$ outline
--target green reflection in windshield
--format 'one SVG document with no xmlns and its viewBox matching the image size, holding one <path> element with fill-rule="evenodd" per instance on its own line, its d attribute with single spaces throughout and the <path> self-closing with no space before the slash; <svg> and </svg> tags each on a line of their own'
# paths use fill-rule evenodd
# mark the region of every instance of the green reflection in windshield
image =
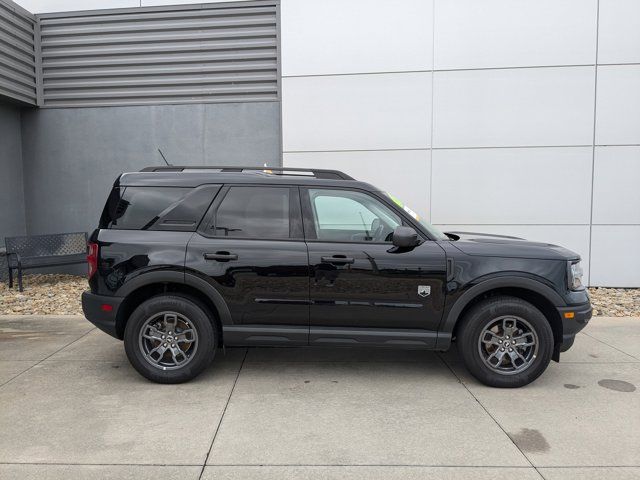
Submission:
<svg viewBox="0 0 640 480">
<path fill-rule="evenodd" d="M 429 223 L 421 219 L 419 215 L 413 210 L 406 205 L 398 198 L 391 194 L 387 192 L 382 192 L 386 195 L 397 205 L 401 208 L 415 220 L 421 224 L 435 239 L 440 240 L 446 240 L 450 239 L 446 235 Z"/>
</svg>

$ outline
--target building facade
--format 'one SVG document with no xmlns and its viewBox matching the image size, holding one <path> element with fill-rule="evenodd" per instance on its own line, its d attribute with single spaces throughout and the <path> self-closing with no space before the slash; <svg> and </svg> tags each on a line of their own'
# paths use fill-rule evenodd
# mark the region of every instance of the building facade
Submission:
<svg viewBox="0 0 640 480">
<path fill-rule="evenodd" d="M 0 75 L 0 165 L 2 169 L 0 235 L 92 229 L 113 179 L 122 171 L 162 162 L 157 147 L 175 164 L 230 164 L 335 167 L 394 194 L 442 229 L 506 234 L 563 245 L 582 254 L 588 283 L 595 286 L 640 287 L 640 53 L 640 2 L 629 0 L 264 0 L 167 6 L 152 0 L 132 1 L 21 0 L 22 7 L 0 0 Z M 66 11 L 90 7 L 92 11 Z"/>
</svg>

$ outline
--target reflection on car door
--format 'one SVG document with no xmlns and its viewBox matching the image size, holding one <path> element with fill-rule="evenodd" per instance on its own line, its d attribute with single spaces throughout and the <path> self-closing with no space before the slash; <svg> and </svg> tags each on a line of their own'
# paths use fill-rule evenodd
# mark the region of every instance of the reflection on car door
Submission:
<svg viewBox="0 0 640 480">
<path fill-rule="evenodd" d="M 303 238 L 298 188 L 266 186 L 235 186 L 224 187 L 212 205 L 201 227 L 188 244 L 186 262 L 187 271 L 200 272 L 221 295 L 229 308 L 233 324 L 223 325 L 225 344 L 247 344 L 276 343 L 306 345 L 308 341 L 309 303 L 309 272 L 307 248 Z"/>
<path fill-rule="evenodd" d="M 364 344 L 385 344 L 434 347 L 444 302 L 444 287 L 446 275 L 445 251 L 435 242 L 426 239 L 413 249 L 398 249 L 391 244 L 393 228 L 407 222 L 400 215 L 381 199 L 368 192 L 346 189 L 302 188 L 302 195 L 305 232 L 309 253 L 310 283 L 310 343 Z"/>
</svg>

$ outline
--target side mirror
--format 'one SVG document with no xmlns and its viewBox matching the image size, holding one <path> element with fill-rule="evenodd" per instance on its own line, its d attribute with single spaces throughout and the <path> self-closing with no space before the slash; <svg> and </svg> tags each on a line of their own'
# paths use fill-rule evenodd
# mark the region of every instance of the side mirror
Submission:
<svg viewBox="0 0 640 480">
<path fill-rule="evenodd" d="M 394 246 L 401 248 L 408 248 L 416 246 L 418 243 L 418 234 L 413 228 L 404 226 L 397 226 L 393 233 L 392 241 Z"/>
</svg>

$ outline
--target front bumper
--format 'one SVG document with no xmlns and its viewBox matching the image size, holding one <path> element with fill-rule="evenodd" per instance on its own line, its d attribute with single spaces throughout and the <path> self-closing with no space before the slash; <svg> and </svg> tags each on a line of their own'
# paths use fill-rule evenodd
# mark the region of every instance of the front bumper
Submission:
<svg viewBox="0 0 640 480">
<path fill-rule="evenodd" d="M 117 314 L 121 304 L 124 299 L 120 297 L 106 296 L 94 294 L 89 291 L 82 292 L 82 307 L 85 317 L 92 323 L 101 330 L 116 338 L 120 338 L 118 335 L 116 325 Z"/>
<path fill-rule="evenodd" d="M 592 307 L 589 301 L 583 304 L 567 307 L 559 307 L 558 310 L 561 320 L 562 318 L 563 339 L 560 348 L 560 352 L 567 351 L 573 344 L 575 339 L 575 335 L 584 328 L 592 317 Z"/>
</svg>

